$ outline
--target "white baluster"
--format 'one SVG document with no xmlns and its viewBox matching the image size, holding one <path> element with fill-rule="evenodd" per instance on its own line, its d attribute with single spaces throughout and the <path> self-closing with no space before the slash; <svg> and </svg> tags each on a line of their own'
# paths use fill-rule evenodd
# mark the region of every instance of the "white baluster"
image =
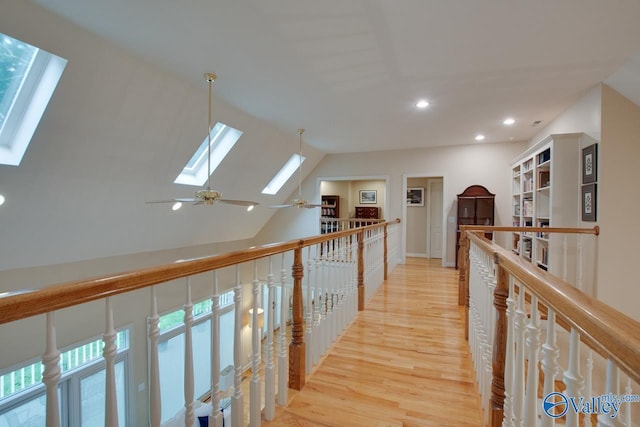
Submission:
<svg viewBox="0 0 640 427">
<path fill-rule="evenodd" d="M 190 278 L 187 276 L 186 289 L 186 301 L 184 307 L 185 341 L 184 388 L 185 410 L 185 426 L 190 427 L 194 424 L 195 420 L 194 403 L 194 379 L 192 333 L 193 323 L 193 306 L 191 296 L 191 291 Z"/>
<path fill-rule="evenodd" d="M 606 368 L 605 394 L 612 394 L 617 395 L 619 390 L 619 370 L 616 366 L 613 361 L 607 359 Z M 597 418 L 599 427 L 619 427 L 620 425 L 618 418 L 612 419 L 608 414 L 599 414 Z"/>
<path fill-rule="evenodd" d="M 585 385 L 585 392 L 582 394 L 588 399 L 592 394 L 593 390 L 592 386 L 593 366 L 593 353 L 591 349 L 588 349 L 587 357 L 586 362 Z M 584 427 L 592 427 L 591 416 L 584 416 Z"/>
<path fill-rule="evenodd" d="M 118 427 L 118 422 L 117 397 L 115 375 L 115 357 L 117 352 L 117 348 L 115 343 L 116 335 L 113 324 L 113 313 L 110 298 L 106 298 L 106 327 L 103 336 L 104 347 L 103 350 L 103 356 L 105 360 L 105 415 L 105 427 Z"/>
<path fill-rule="evenodd" d="M 330 280 L 329 253 L 329 241 L 324 243 L 325 247 L 323 259 L 323 276 L 322 297 L 323 301 L 322 312 L 322 354 L 324 355 L 330 346 L 331 341 L 330 338 L 330 329 L 329 306 L 330 290 L 329 286 Z"/>
<path fill-rule="evenodd" d="M 570 399 L 573 398 L 577 401 L 580 397 L 583 386 L 583 379 L 580 370 L 580 340 L 579 333 L 572 327 L 570 335 L 568 368 L 564 373 L 564 382 L 567 387 L 564 394 Z M 566 414 L 566 427 L 578 427 L 579 418 L 576 412 L 569 407 Z"/>
<path fill-rule="evenodd" d="M 505 386 L 504 415 L 504 427 L 514 427 L 513 402 L 513 381 L 514 375 L 513 371 L 514 367 L 514 348 L 515 350 L 514 333 L 515 311 L 516 301 L 514 298 L 514 280 L 511 275 L 509 278 L 509 293 L 506 301 L 507 305 L 506 313 L 507 321 L 507 339 L 505 357 L 505 376 L 504 380 Z"/>
<path fill-rule="evenodd" d="M 519 285 L 519 289 L 515 319 L 515 330 L 516 352 L 515 365 L 513 370 L 514 374 L 513 383 L 513 408 L 515 425 L 518 427 L 523 427 L 525 386 L 524 380 L 525 366 L 525 337 L 526 317 L 524 297 L 525 295 L 525 290 L 523 285 Z"/>
<path fill-rule="evenodd" d="M 541 364 L 544 375 L 543 398 L 549 394 L 555 391 L 555 380 L 559 372 L 558 360 L 559 354 L 559 349 L 557 345 L 556 320 L 556 314 L 552 309 L 548 308 L 548 312 L 546 324 L 546 340 L 542 347 L 542 359 Z M 541 416 L 542 427 L 553 427 L 555 424 L 555 419 L 545 414 Z"/>
<path fill-rule="evenodd" d="M 223 416 L 221 412 L 220 403 L 220 315 L 220 301 L 218 275 L 217 269 L 214 273 L 212 305 L 211 330 L 211 369 L 212 377 L 211 392 L 212 414 L 209 419 L 209 425 L 215 427 L 222 427 Z"/>
<path fill-rule="evenodd" d="M 312 361 L 314 365 L 319 364 L 320 356 L 322 350 L 321 346 L 321 342 L 320 311 L 322 300 L 321 294 L 322 296 L 321 278 L 319 278 L 322 262 L 321 259 L 321 246 L 316 245 L 315 269 L 314 280 L 315 284 L 315 288 L 313 310 L 313 342 L 309 343 L 313 357 Z"/>
<path fill-rule="evenodd" d="M 538 419 L 538 401 L 537 393 L 539 381 L 538 362 L 538 355 L 540 344 L 539 314 L 537 296 L 531 295 L 531 310 L 529 322 L 526 328 L 527 332 L 527 337 L 528 363 L 525 401 L 524 422 L 525 426 L 535 426 Z"/>
<path fill-rule="evenodd" d="M 159 316 L 157 310 L 157 305 L 156 286 L 151 286 L 151 315 L 148 319 L 148 333 L 150 349 L 149 362 L 149 399 L 151 427 L 159 427 L 161 422 L 161 391 L 158 352 L 158 344 L 160 331 L 159 326 Z"/>
<path fill-rule="evenodd" d="M 254 276 L 252 284 L 252 290 L 253 298 L 251 322 L 252 344 L 252 351 L 251 366 L 252 376 L 250 386 L 250 426 L 255 427 L 259 426 L 261 422 L 261 396 L 260 389 L 261 387 L 259 374 L 260 368 L 261 346 L 261 337 L 262 331 L 259 322 L 258 306 L 259 292 L 259 286 L 257 261 L 253 261 L 254 271 Z"/>
<path fill-rule="evenodd" d="M 278 337 L 279 343 L 278 372 L 278 390 L 277 403 L 282 406 L 287 405 L 288 395 L 288 359 L 287 336 L 287 328 L 286 324 L 288 317 L 288 310 L 289 304 L 287 295 L 286 282 L 285 255 L 283 252 L 282 256 L 281 279 L 281 316 L 280 329 Z"/>
<path fill-rule="evenodd" d="M 628 427 L 632 427 L 632 417 L 631 402 L 626 402 L 626 404 L 624 410 L 624 414 L 625 426 Z M 625 392 L 627 396 L 632 394 L 631 380 L 628 378 L 626 383 Z"/>
<path fill-rule="evenodd" d="M 330 263 L 331 267 L 330 270 L 331 275 L 330 294 L 331 303 L 330 304 L 331 308 L 330 313 L 330 345 L 336 341 L 337 337 L 337 307 L 336 303 L 337 283 L 338 278 L 337 275 L 336 250 L 336 240 L 334 239 L 331 241 L 332 245 L 332 249 L 330 252 Z"/>
<path fill-rule="evenodd" d="M 307 291 L 304 309 L 305 319 L 305 341 L 307 344 L 307 350 L 305 354 L 305 363 L 306 373 L 310 374 L 313 364 L 313 341 L 312 337 L 313 317 L 313 296 L 311 282 L 312 261 L 311 250 L 311 246 L 307 246 L 307 262 L 306 285 L 306 289 Z"/>
<path fill-rule="evenodd" d="M 42 380 L 46 387 L 46 423 L 47 427 L 59 427 L 60 423 L 58 393 L 58 384 L 61 374 L 59 363 L 60 359 L 60 353 L 57 348 L 56 339 L 56 335 L 53 312 L 49 312 L 46 316 L 47 327 L 46 332 L 46 348 L 42 360 L 44 368 L 43 376 Z"/>
<path fill-rule="evenodd" d="M 266 307 L 267 325 L 267 339 L 265 355 L 266 359 L 265 374 L 265 408 L 264 413 L 266 421 L 271 421 L 275 416 L 275 370 L 273 348 L 273 332 L 275 328 L 276 290 L 274 279 L 271 256 L 269 257 L 268 290 L 268 307 Z"/>
<path fill-rule="evenodd" d="M 577 275 L 576 282 L 577 288 L 586 293 L 590 295 L 593 293 L 589 292 L 585 292 L 585 287 L 583 281 L 583 271 L 582 256 L 583 248 L 582 246 L 583 242 L 582 235 L 577 235 Z"/>
<path fill-rule="evenodd" d="M 243 319 L 242 296 L 242 290 L 240 278 L 239 266 L 236 264 L 236 281 L 234 289 L 234 308 L 235 312 L 234 333 L 234 366 L 235 370 L 234 381 L 234 392 L 231 400 L 232 408 L 232 422 L 235 427 L 240 427 L 244 425 L 244 416 L 243 397 L 241 389 L 241 381 L 243 364 L 242 357 L 242 325 Z"/>
</svg>

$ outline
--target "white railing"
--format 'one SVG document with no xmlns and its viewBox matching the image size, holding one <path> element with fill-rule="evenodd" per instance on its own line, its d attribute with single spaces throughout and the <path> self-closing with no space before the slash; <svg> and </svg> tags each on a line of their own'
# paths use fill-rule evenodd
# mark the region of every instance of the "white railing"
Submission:
<svg viewBox="0 0 640 427">
<path fill-rule="evenodd" d="M 184 291 L 184 374 L 184 408 L 179 416 L 181 425 L 190 427 L 198 424 L 198 417 L 207 417 L 210 426 L 221 426 L 230 414 L 231 426 L 261 426 L 262 419 L 271 420 L 275 415 L 275 404 L 287 405 L 287 387 L 298 388 L 304 386 L 305 378 L 355 317 L 366 298 L 383 282 L 388 266 L 384 256 L 398 253 L 397 225 L 397 221 L 312 238 L 256 248 L 95 279 L 58 285 L 38 291 L 0 298 L 0 323 L 9 328 L 15 320 L 46 313 L 45 337 L 46 349 L 42 360 L 43 371 L 42 379 L 47 395 L 46 426 L 58 426 L 60 422 L 58 386 L 61 376 L 54 315 L 60 309 L 73 310 L 77 306 L 99 299 L 105 300 L 103 357 L 106 363 L 105 426 L 118 426 L 117 396 L 114 370 L 117 315 L 117 295 L 150 288 L 147 310 L 140 306 L 138 315 L 146 318 L 148 338 L 148 372 L 149 424 L 154 427 L 163 424 L 159 355 L 160 334 L 158 309 L 162 292 Z M 211 303 L 211 386 L 206 405 L 199 401 L 195 395 L 194 315 L 193 292 L 203 293 L 201 284 L 206 285 Z M 219 357 L 220 339 L 220 290 L 233 288 L 234 322 L 233 390 L 227 390 L 229 377 L 222 377 Z M 243 378 L 249 360 L 249 396 L 243 388 Z M 269 303 L 263 308 L 260 290 L 266 282 Z M 263 363 L 263 342 L 260 309 L 267 323 Z M 223 409 L 224 393 L 230 395 L 231 413 Z M 221 282 L 219 276 L 231 276 L 228 269 L 235 269 L 234 279 Z M 277 309 L 281 315 L 280 330 L 276 330 Z M 248 343 L 244 338 L 247 328 L 250 332 Z M 276 301 L 278 287 L 282 299 Z M 250 401 L 245 412 L 245 396 Z M 241 280 L 250 273 L 252 280 Z M 287 321 L 292 331 L 287 332 Z"/>
<path fill-rule="evenodd" d="M 472 233 L 467 233 L 461 253 L 464 259 L 461 273 L 461 289 L 468 289 L 468 336 L 487 425 L 496 426 L 552 426 L 556 424 L 571 426 L 637 426 L 640 419 L 640 397 L 637 393 L 640 376 L 640 324 L 586 294 L 576 287 L 536 267 L 523 259 Z M 462 282 L 468 280 L 468 288 Z"/>
</svg>

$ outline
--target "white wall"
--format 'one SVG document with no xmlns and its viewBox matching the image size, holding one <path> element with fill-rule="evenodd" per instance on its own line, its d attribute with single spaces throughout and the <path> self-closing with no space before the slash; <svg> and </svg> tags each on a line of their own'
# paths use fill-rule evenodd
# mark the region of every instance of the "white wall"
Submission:
<svg viewBox="0 0 640 427">
<path fill-rule="evenodd" d="M 601 136 L 601 85 L 597 85 L 589 90 L 573 104 L 553 121 L 543 128 L 530 140 L 528 145 L 531 146 L 537 143 L 551 134 L 574 133 L 583 133 L 600 142 Z"/>
<path fill-rule="evenodd" d="M 388 211 L 385 215 L 386 219 L 403 218 L 406 196 L 403 192 L 403 175 L 424 176 L 444 176 L 443 205 L 448 222 L 446 227 L 447 239 L 447 250 L 444 261 L 452 267 L 455 263 L 455 238 L 456 196 L 470 185 L 476 184 L 483 185 L 496 194 L 496 225 L 510 225 L 511 193 L 510 161 L 527 148 L 525 143 L 513 143 L 479 144 L 460 146 L 377 152 L 327 155 L 303 183 L 303 193 L 313 200 L 320 197 L 316 178 L 349 177 L 367 179 L 373 176 L 389 176 Z M 277 240 L 287 240 L 310 235 L 317 230 L 319 214 L 311 210 L 282 209 L 272 218 L 256 237 L 256 243 L 265 243 Z M 282 230 L 286 230 L 283 236 Z"/>
<path fill-rule="evenodd" d="M 598 282 L 597 295 L 599 299 L 637 320 L 640 320 L 640 290 L 637 277 L 638 254 L 636 237 L 640 235 L 640 224 L 634 215 L 640 211 L 640 198 L 634 195 L 635 183 L 634 179 L 640 157 L 640 107 L 611 88 L 602 86 L 602 143 L 599 151 L 598 214 L 598 223 L 601 228 L 598 251 Z"/>
</svg>

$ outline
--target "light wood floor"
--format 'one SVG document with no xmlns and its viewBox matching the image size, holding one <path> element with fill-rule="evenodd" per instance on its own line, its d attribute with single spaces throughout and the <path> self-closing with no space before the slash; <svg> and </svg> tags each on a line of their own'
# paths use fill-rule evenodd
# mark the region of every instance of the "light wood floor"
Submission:
<svg viewBox="0 0 640 427">
<path fill-rule="evenodd" d="M 463 313 L 457 305 L 457 274 L 455 270 L 442 268 L 439 260 L 408 258 L 406 265 L 398 265 L 345 333 L 337 342 L 312 375 L 307 377 L 307 384 L 300 392 L 290 391 L 289 406 L 277 409 L 277 418 L 271 422 L 262 421 L 264 426 L 440 426 L 482 426 L 482 414 L 467 343 L 464 338 Z"/>
</svg>

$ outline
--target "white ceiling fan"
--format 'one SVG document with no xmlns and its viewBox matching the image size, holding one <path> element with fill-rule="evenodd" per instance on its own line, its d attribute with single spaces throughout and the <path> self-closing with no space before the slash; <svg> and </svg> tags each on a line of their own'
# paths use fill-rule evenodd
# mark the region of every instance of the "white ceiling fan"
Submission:
<svg viewBox="0 0 640 427">
<path fill-rule="evenodd" d="M 193 202 L 194 205 L 212 205 L 218 202 L 249 207 L 250 209 L 259 203 L 253 201 L 226 199 L 222 198 L 221 192 L 211 189 L 211 136 L 212 128 L 211 124 L 212 106 L 212 83 L 218 77 L 212 73 L 205 73 L 204 76 L 208 83 L 209 89 L 208 132 L 207 159 L 207 188 L 196 192 L 194 198 L 177 198 L 166 200 L 149 201 L 145 203 L 172 203 Z"/>
<path fill-rule="evenodd" d="M 328 207 L 327 205 L 315 204 L 309 203 L 306 199 L 302 198 L 301 190 L 302 168 L 302 135 L 305 130 L 301 128 L 302 129 L 298 129 L 299 137 L 299 146 L 298 185 L 298 197 L 289 204 L 269 206 L 272 208 L 286 208 L 290 207 L 305 208 Z"/>
</svg>

